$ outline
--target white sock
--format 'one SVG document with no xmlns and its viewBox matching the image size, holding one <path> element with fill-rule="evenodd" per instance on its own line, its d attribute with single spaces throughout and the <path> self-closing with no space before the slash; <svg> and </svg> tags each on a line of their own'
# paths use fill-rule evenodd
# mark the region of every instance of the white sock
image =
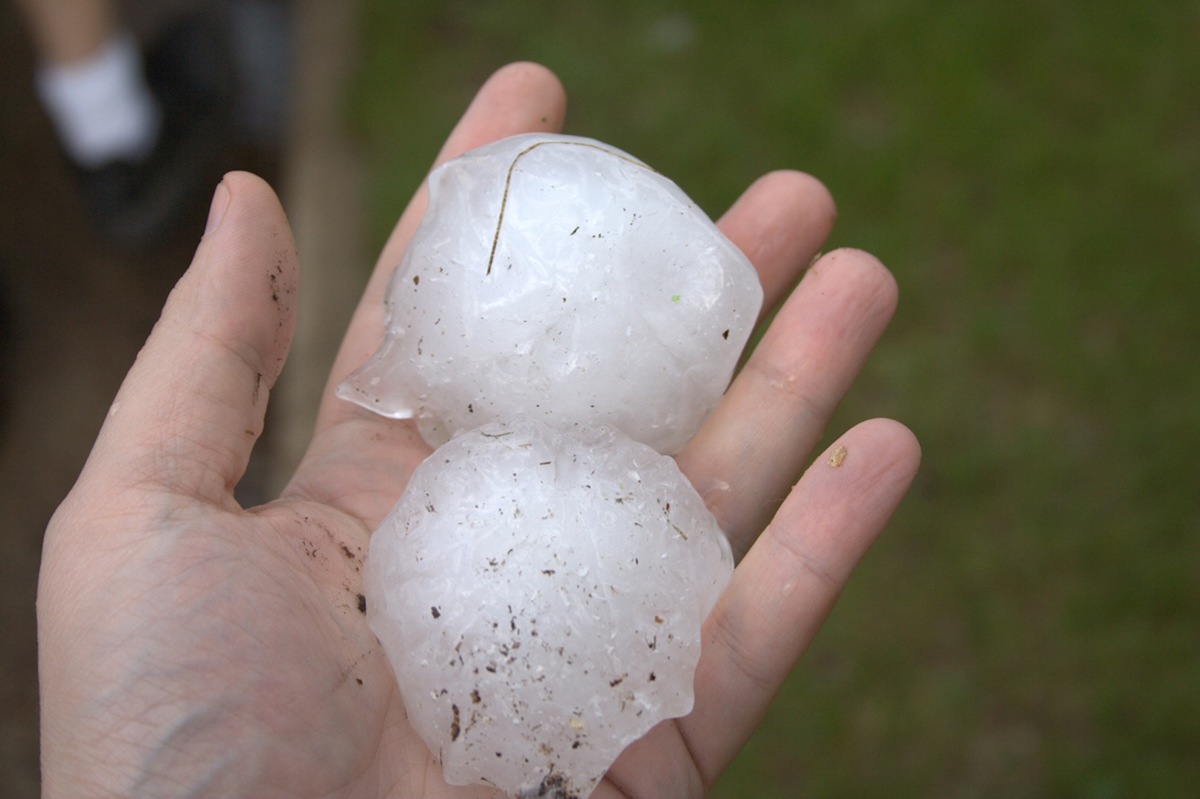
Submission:
<svg viewBox="0 0 1200 799">
<path fill-rule="evenodd" d="M 137 160 L 149 154 L 155 144 L 161 125 L 161 111 L 144 77 L 139 51 L 132 35 L 123 32 L 114 38 L 95 55 L 86 60 L 66 65 L 43 66 L 38 69 L 37 82 L 38 93 L 56 128 L 64 148 L 74 161 L 85 168 L 96 167 L 114 159 Z"/>
</svg>

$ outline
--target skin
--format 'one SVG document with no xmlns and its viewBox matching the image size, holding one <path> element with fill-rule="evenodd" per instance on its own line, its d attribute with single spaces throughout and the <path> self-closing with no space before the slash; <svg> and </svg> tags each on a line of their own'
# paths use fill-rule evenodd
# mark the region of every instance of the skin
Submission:
<svg viewBox="0 0 1200 799">
<path fill-rule="evenodd" d="M 270 187 L 249 174 L 228 174 L 216 191 L 208 230 L 114 402 L 84 471 L 47 529 L 38 600 L 44 796 L 496 797 L 482 787 L 451 788 L 409 725 L 390 670 L 360 610 L 361 561 L 371 531 L 399 497 L 413 468 L 430 452 L 409 423 L 383 419 L 333 397 L 331 388 L 373 351 L 381 336 L 385 284 L 421 217 L 426 195 L 420 189 L 385 247 L 331 372 L 310 448 L 279 500 L 246 510 L 233 499 L 291 340 L 297 286 L 296 255 L 286 220 Z M 897 291 L 888 270 L 866 253 L 842 249 L 813 260 L 835 219 L 832 200 L 818 181 L 797 172 L 776 172 L 755 182 L 719 223 L 756 265 L 770 305 L 783 301 L 770 331 L 679 462 L 728 531 L 741 561 L 705 628 L 693 713 L 658 726 L 619 757 L 594 797 L 695 797 L 703 794 L 747 740 L 832 606 L 857 561 L 883 527 L 916 473 L 920 447 L 906 427 L 888 420 L 866 421 L 843 434 L 795 481 L 826 421 L 893 313 Z M 558 130 L 566 103 L 556 77 L 537 65 L 515 63 L 487 81 L 438 156 L 440 161 L 507 134 Z M 847 449 L 840 467 L 828 464 L 836 447 Z"/>
<path fill-rule="evenodd" d="M 16 4 L 27 20 L 40 57 L 45 63 L 53 65 L 69 65 L 93 56 L 117 31 L 116 8 L 107 0 L 19 0 Z"/>
</svg>

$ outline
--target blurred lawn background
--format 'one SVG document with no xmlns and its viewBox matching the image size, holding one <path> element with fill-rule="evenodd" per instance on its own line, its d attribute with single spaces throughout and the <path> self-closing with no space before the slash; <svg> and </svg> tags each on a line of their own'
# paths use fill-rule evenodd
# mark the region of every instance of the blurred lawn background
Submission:
<svg viewBox="0 0 1200 799">
<path fill-rule="evenodd" d="M 719 215 L 757 175 L 780 166 L 804 169 L 826 182 L 840 206 L 831 246 L 865 247 L 890 266 L 902 287 L 897 319 L 830 428 L 830 436 L 865 417 L 892 416 L 913 427 L 926 453 L 918 482 L 888 532 L 868 556 L 811 651 L 793 674 L 761 730 L 716 788 L 716 797 L 1195 797 L 1200 778 L 1200 366 L 1200 3 L 1180 0 L 1134 3 L 1113 0 L 940 4 L 901 0 L 713 3 L 365 0 L 362 62 L 347 111 L 369 154 L 373 242 L 380 245 L 453 123 L 491 70 L 517 58 L 537 60 L 557 71 L 571 96 L 566 129 L 623 147 L 674 179 L 713 216 Z"/>
</svg>

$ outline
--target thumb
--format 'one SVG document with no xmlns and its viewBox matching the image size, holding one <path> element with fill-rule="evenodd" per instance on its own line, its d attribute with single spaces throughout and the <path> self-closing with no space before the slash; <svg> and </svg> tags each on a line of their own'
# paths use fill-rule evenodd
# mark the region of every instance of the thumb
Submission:
<svg viewBox="0 0 1200 799">
<path fill-rule="evenodd" d="M 282 368 L 292 336 L 298 271 L 294 240 L 279 201 L 265 181 L 246 173 L 229 173 L 216 188 L 205 233 L 190 266 L 171 293 L 160 318 L 117 395 L 80 481 L 96 480 L 107 493 L 147 486 L 214 504 L 233 505 L 232 490 L 244 472 L 253 445 L 261 433 L 268 396 Z"/>
</svg>

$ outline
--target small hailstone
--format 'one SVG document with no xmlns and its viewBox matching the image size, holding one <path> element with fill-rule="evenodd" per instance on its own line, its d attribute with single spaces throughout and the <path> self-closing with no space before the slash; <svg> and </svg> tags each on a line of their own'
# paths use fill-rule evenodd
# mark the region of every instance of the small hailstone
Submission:
<svg viewBox="0 0 1200 799">
<path fill-rule="evenodd" d="M 411 723 L 442 764 L 445 779 L 452 784 L 486 783 L 516 796 L 588 796 L 621 751 L 663 719 L 686 715 L 692 708 L 694 671 L 700 652 L 700 627 L 733 572 L 730 547 L 714 518 L 672 460 L 610 428 L 558 428 L 522 417 L 462 433 L 435 451 L 414 473 L 405 494 L 372 537 L 365 575 L 369 621 L 393 666 Z"/>
<path fill-rule="evenodd" d="M 429 179 L 430 205 L 389 287 L 387 336 L 374 357 L 339 388 L 339 395 L 389 417 L 417 418 L 423 435 L 434 446 L 456 432 L 517 414 L 568 423 L 608 423 L 665 453 L 676 452 L 688 441 L 723 394 L 761 307 L 762 291 L 751 263 L 674 183 L 622 151 L 588 138 L 529 133 L 483 146 L 434 170 Z"/>
</svg>

